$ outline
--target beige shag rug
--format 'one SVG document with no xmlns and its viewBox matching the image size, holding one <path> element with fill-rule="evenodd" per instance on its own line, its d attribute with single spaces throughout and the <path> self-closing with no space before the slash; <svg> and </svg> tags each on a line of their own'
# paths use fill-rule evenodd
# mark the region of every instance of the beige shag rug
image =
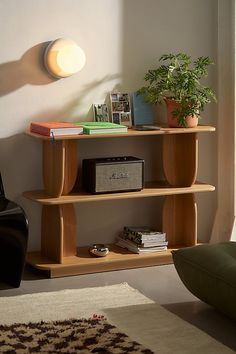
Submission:
<svg viewBox="0 0 236 354">
<path fill-rule="evenodd" d="M 109 286 L 92 288 L 65 290 L 54 292 L 32 294 L 9 297 L 0 297 L 0 322 L 2 326 L 9 326 L 15 323 L 26 324 L 30 322 L 50 321 L 76 320 L 84 318 L 91 319 L 94 315 L 105 316 L 107 319 L 104 324 L 114 326 L 114 330 L 122 335 L 126 334 L 130 343 L 137 342 L 145 347 L 140 346 L 140 351 L 136 348 L 138 353 L 148 353 L 148 348 L 155 353 L 166 354 L 197 354 L 201 353 L 212 354 L 229 354 L 234 352 L 197 328 L 189 324 L 146 297 L 142 294 L 125 283 Z M 99 352 L 101 353 L 109 353 L 109 350 Z M 132 353 L 132 351 L 127 351 L 127 353 Z"/>
</svg>

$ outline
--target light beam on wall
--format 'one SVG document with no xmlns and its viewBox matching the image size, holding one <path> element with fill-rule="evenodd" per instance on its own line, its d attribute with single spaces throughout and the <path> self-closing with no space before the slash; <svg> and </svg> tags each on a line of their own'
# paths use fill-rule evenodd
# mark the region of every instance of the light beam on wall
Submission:
<svg viewBox="0 0 236 354">
<path fill-rule="evenodd" d="M 47 70 L 53 77 L 58 78 L 63 78 L 68 77 L 76 73 L 82 69 L 85 64 L 86 60 L 85 54 L 83 50 L 72 40 L 63 38 L 61 38 L 54 41 L 50 42 L 46 49 L 44 53 L 44 63 Z"/>
</svg>

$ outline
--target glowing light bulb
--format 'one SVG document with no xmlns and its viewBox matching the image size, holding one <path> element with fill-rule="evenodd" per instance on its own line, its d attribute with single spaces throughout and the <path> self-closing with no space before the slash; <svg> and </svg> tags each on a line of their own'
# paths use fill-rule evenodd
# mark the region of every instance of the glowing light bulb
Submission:
<svg viewBox="0 0 236 354">
<path fill-rule="evenodd" d="M 72 75 L 76 73 L 82 69 L 85 64 L 86 60 L 85 53 L 73 40 L 61 38 L 54 41 L 50 43 L 45 52 L 44 58 L 44 62 L 47 69 L 49 73 L 53 76 L 57 78 L 64 78 Z"/>
</svg>

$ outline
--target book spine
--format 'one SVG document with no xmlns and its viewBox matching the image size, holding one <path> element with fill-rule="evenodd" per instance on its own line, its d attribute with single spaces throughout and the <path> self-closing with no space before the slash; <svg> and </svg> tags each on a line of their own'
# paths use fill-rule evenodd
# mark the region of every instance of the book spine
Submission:
<svg viewBox="0 0 236 354">
<path fill-rule="evenodd" d="M 154 240 L 142 242 L 143 241 L 137 242 L 133 239 L 135 238 L 130 237 L 132 238 L 127 237 L 127 235 L 123 233 L 124 234 L 120 234 L 119 240 L 120 238 L 123 242 L 123 240 L 128 244 L 133 246 L 134 247 L 148 248 L 153 247 L 159 247 L 166 246 L 168 245 L 168 241 L 164 241 Z"/>
<path fill-rule="evenodd" d="M 125 238 L 129 239 L 134 242 L 138 244 L 141 244 L 151 242 L 162 242 L 166 241 L 166 235 L 164 234 L 148 235 L 150 236 L 146 235 L 145 236 L 131 232 L 124 231 L 123 233 L 125 237 Z"/>
<path fill-rule="evenodd" d="M 168 240 L 167 242 L 165 237 L 160 239 L 156 238 L 147 239 L 143 240 L 141 237 L 133 235 L 134 234 L 124 233 L 120 236 L 124 239 L 127 240 L 140 247 L 149 247 L 166 245 L 168 244 Z"/>
<path fill-rule="evenodd" d="M 40 135 L 50 136 L 50 132 L 51 132 L 50 128 L 41 126 L 31 123 L 30 127 L 30 131 L 33 133 L 42 134 Z"/>
<path fill-rule="evenodd" d="M 131 245 L 128 244 L 118 240 L 119 241 L 115 244 L 123 248 L 127 249 L 132 252 L 135 253 L 149 253 L 154 252 L 165 251 L 167 250 L 167 246 L 159 246 L 148 248 L 143 248 Z"/>
</svg>

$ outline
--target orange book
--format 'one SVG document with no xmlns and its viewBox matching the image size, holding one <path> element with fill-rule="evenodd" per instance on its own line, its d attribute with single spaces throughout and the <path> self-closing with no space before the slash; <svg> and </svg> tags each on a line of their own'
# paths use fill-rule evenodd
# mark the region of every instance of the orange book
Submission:
<svg viewBox="0 0 236 354">
<path fill-rule="evenodd" d="M 75 135 L 82 134 L 83 132 L 83 127 L 82 127 L 77 124 L 72 123 L 70 122 L 52 121 L 49 121 L 45 122 L 31 122 L 30 127 L 30 132 L 51 137 L 54 137 L 64 135 Z"/>
</svg>

